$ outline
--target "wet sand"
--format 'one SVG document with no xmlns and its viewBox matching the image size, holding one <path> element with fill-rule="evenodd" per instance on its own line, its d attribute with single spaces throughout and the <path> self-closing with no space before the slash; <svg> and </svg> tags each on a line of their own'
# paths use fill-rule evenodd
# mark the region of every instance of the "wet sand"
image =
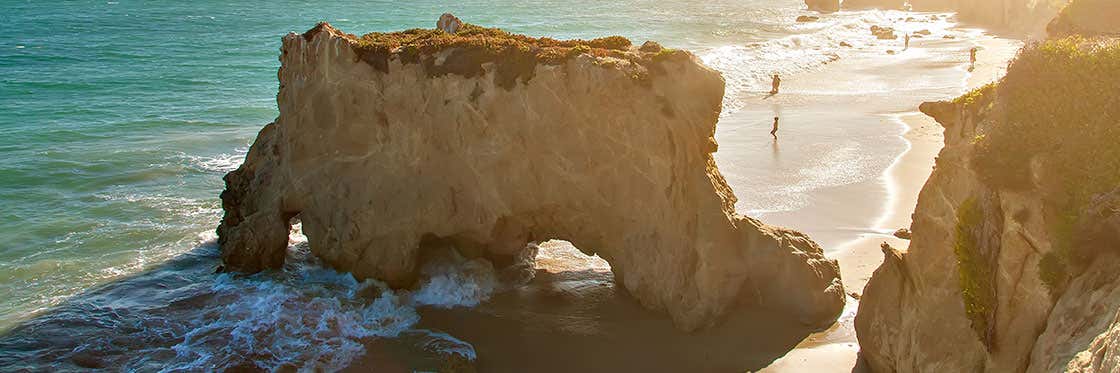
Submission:
<svg viewBox="0 0 1120 373">
<path fill-rule="evenodd" d="M 892 233 L 896 229 L 910 227 L 918 196 L 933 169 L 935 158 L 943 146 L 943 128 L 931 118 L 915 110 L 919 102 L 953 98 L 954 96 L 930 96 L 912 103 L 914 111 L 881 113 L 902 126 L 904 131 L 902 135 L 909 147 L 882 175 L 882 186 L 886 191 L 882 213 L 877 216 L 869 229 L 829 251 L 832 257 L 839 261 L 846 290 L 850 293 L 860 294 L 873 273 L 882 263 L 881 243 L 885 242 L 900 250 L 908 249 L 909 241 L 894 237 Z M 853 318 L 843 318 L 830 330 L 813 334 L 792 351 L 763 370 L 769 372 L 801 371 L 830 372 L 864 371 L 858 360 L 859 347 L 855 337 Z M 966 74 L 962 84 L 963 90 L 970 90 L 997 80 L 1006 72 L 1007 63 L 1013 58 L 1022 44 L 1018 41 L 993 37 L 976 40 L 980 53 L 974 70 Z M 823 192 L 821 198 L 833 198 L 839 201 L 853 201 L 859 198 L 844 195 L 842 190 Z M 967 65 L 959 64 L 958 69 L 967 69 Z"/>
</svg>

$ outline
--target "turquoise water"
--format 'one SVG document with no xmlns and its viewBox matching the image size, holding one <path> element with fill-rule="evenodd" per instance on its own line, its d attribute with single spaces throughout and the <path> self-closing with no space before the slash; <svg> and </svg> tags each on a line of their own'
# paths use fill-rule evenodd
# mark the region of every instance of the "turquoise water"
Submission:
<svg viewBox="0 0 1120 373">
<path fill-rule="evenodd" d="M 0 16 L 0 232 L 0 333 L 0 366 L 23 364 L 33 369 L 73 367 L 83 351 L 99 351 L 107 365 L 142 370 L 174 363 L 189 369 L 232 367 L 248 359 L 267 360 L 268 367 L 301 366 L 334 369 L 362 351 L 355 338 L 394 334 L 396 321 L 408 325 L 407 301 L 384 295 L 371 302 L 354 294 L 372 286 L 317 267 L 313 258 L 297 261 L 285 271 L 245 278 L 211 274 L 216 262 L 212 232 L 220 218 L 221 176 L 237 167 L 259 128 L 275 117 L 277 55 L 282 34 L 303 31 L 324 20 L 352 34 L 432 26 L 440 14 L 449 10 L 469 22 L 540 36 L 589 38 L 612 34 L 693 50 L 724 73 L 728 83 L 728 112 L 737 109 L 736 97 L 765 87 L 764 77 L 773 72 L 793 73 L 823 64 L 839 53 L 827 47 L 864 29 L 869 13 L 845 14 L 815 25 L 795 25 L 791 19 L 802 13 L 800 0 L 725 0 L 698 2 L 576 0 L 547 4 L 507 1 L 485 1 L 449 6 L 437 1 L 386 2 L 228 1 L 2 1 Z M 367 323 L 362 335 L 312 336 L 298 325 L 328 323 Z M 246 339 L 273 344 L 264 359 L 252 345 L 232 350 L 219 345 Z M 294 316 L 277 318 L 261 305 L 290 309 Z M 331 348 L 315 353 L 296 351 L 312 341 Z M 287 333 L 260 331 L 287 322 L 294 326 Z M 293 255 L 307 254 L 295 237 Z M 460 305 L 460 293 L 449 304 Z"/>
</svg>

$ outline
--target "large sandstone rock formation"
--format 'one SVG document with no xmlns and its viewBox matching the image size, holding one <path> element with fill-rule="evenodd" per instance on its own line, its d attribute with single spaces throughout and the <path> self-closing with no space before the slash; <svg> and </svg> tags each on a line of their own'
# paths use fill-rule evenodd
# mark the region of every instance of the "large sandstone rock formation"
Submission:
<svg viewBox="0 0 1120 373">
<path fill-rule="evenodd" d="M 1081 371 L 1114 372 L 1120 370 L 1120 263 L 1120 132 L 1120 46 L 1116 41 L 1085 42 L 1078 39 L 1054 40 L 1028 48 L 1009 68 L 1007 77 L 996 86 L 988 86 L 951 102 L 925 103 L 920 109 L 945 126 L 945 147 L 937 158 L 936 168 L 921 192 L 912 227 L 912 241 L 907 252 L 885 249 L 886 259 L 866 286 L 855 322 L 861 353 L 871 368 L 878 372 L 942 372 L 946 371 L 1029 372 Z"/>
<path fill-rule="evenodd" d="M 713 162 L 715 124 L 720 112 L 724 86 L 722 77 L 685 51 L 642 52 L 620 36 L 579 42 L 535 39 L 465 24 L 455 35 L 425 29 L 354 37 L 322 24 L 304 34 L 284 36 L 279 75 L 279 118 L 262 129 L 241 167 L 226 176 L 227 188 L 222 194 L 225 215 L 218 231 L 223 258 L 229 269 L 252 272 L 277 267 L 283 264 L 290 219 L 299 216 L 313 252 L 330 265 L 361 278 L 377 278 L 397 287 L 410 285 L 426 248 L 450 243 L 468 255 L 498 259 L 514 256 L 530 241 L 560 238 L 609 261 L 619 283 L 648 308 L 667 312 L 681 329 L 709 326 L 741 305 L 775 307 L 814 325 L 829 325 L 838 315 L 845 301 L 836 262 L 823 257 L 821 248 L 801 233 L 767 225 L 734 212 L 735 197 Z"/>
</svg>

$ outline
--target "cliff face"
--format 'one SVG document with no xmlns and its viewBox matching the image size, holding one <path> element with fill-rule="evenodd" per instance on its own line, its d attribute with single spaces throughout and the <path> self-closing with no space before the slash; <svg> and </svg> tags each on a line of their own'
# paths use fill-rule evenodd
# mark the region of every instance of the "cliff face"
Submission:
<svg viewBox="0 0 1120 373">
<path fill-rule="evenodd" d="M 664 50 L 650 42 L 638 50 L 619 37 L 582 41 L 535 39 L 465 24 L 456 36 L 428 29 L 354 37 L 323 24 L 302 35 L 290 34 L 283 39 L 278 100 L 280 116 L 261 131 L 242 167 L 226 176 L 227 188 L 222 195 L 225 216 L 218 230 L 223 259 L 230 269 L 251 272 L 282 266 L 290 219 L 299 216 L 313 252 L 334 268 L 401 287 L 413 282 L 426 248 L 451 244 L 468 256 L 486 256 L 498 262 L 518 254 L 530 240 L 567 239 L 588 254 L 597 253 L 609 262 L 618 282 L 648 308 L 667 312 L 683 330 L 710 325 L 740 306 L 758 305 L 786 310 L 809 324 L 827 325 L 837 317 L 845 301 L 836 263 L 805 235 L 734 214 L 735 197 L 713 162 L 715 124 L 720 114 L 724 83 L 720 75 L 686 52 Z"/>
<path fill-rule="evenodd" d="M 962 21 L 984 25 L 990 27 L 1009 30 L 1033 32 L 1039 31 L 1055 14 L 1067 0 L 910 0 L 913 11 L 955 11 Z"/>
<path fill-rule="evenodd" d="M 1068 4 L 1047 26 L 1048 34 L 1056 37 L 1072 35 L 1099 36 L 1103 35 L 1120 36 L 1120 3 L 1115 0 L 1075 0 Z"/>
<path fill-rule="evenodd" d="M 887 259 L 867 284 L 855 322 L 862 355 L 875 372 L 988 371 L 992 372 L 1117 371 L 1120 366 L 1120 231 L 1120 44 L 1110 40 L 1087 41 L 1077 38 L 1050 41 L 1026 47 L 1000 83 L 970 93 L 952 102 L 924 103 L 920 109 L 944 125 L 946 145 L 938 157 L 935 170 L 919 196 L 908 252 L 886 250 Z"/>
</svg>

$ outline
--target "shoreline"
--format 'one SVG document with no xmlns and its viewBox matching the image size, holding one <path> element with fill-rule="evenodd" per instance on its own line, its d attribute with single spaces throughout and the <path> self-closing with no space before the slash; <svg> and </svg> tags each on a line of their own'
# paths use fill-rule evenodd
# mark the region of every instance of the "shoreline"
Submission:
<svg viewBox="0 0 1120 373">
<path fill-rule="evenodd" d="M 882 113 L 904 129 L 899 136 L 907 143 L 907 149 L 899 154 L 879 178 L 884 181 L 887 197 L 883 202 L 883 210 L 874 220 L 871 228 L 882 233 L 865 233 L 838 246 L 830 255 L 840 263 L 842 279 L 848 294 L 861 295 L 864 287 L 873 273 L 882 263 L 883 257 L 879 244 L 885 242 L 902 251 L 908 250 L 910 241 L 894 237 L 893 232 L 900 228 L 910 229 L 913 214 L 919 194 L 932 172 L 936 157 L 943 147 L 943 127 L 931 118 L 917 111 L 911 111 Z M 806 338 L 800 345 L 761 371 L 864 371 L 858 356 L 859 349 L 854 330 L 854 318 L 846 321 L 842 318 L 834 327 Z M 997 80 L 1005 74 L 1007 64 L 1022 46 L 1022 42 L 985 33 L 992 38 L 973 41 L 980 50 L 974 72 L 966 71 L 961 83 L 963 93 Z M 924 101 L 933 101 L 946 98 L 931 97 Z M 859 300 L 848 298 L 858 304 Z"/>
</svg>

